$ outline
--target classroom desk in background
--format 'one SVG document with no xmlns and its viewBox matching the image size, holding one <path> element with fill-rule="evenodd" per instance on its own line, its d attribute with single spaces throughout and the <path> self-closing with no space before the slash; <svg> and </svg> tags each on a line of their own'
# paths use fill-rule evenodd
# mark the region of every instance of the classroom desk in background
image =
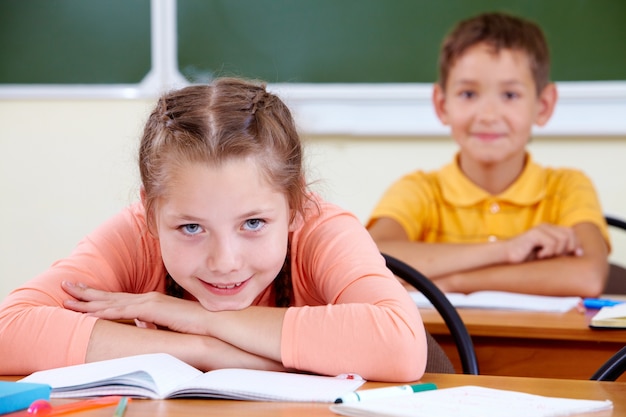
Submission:
<svg viewBox="0 0 626 417">
<path fill-rule="evenodd" d="M 457 309 L 472 338 L 477 355 L 480 373 L 486 375 L 576 379 L 589 379 L 598 368 L 617 351 L 626 345 L 626 330 L 613 329 L 609 330 L 593 330 L 588 327 L 589 320 L 597 310 L 589 310 L 584 313 L 574 310 L 564 313 L 546 313 L 496 310 L 464 309 Z M 420 311 L 426 328 L 441 345 L 450 358 L 459 373 L 461 368 L 457 350 L 446 326 L 436 310 L 422 307 Z M 626 381 L 624 374 L 618 381 Z"/>
<path fill-rule="evenodd" d="M 446 388 L 467 385 L 473 385 L 557 397 L 596 400 L 611 400 L 614 406 L 614 410 L 587 414 L 577 414 L 576 417 L 591 417 L 626 416 L 626 382 L 601 382 L 593 381 L 490 376 L 481 375 L 443 374 L 426 374 L 421 381 L 435 383 L 440 388 Z M 200 415 L 205 416 L 236 416 L 259 417 L 289 416 L 308 417 L 327 417 L 338 416 L 329 410 L 329 403 L 300 403 L 266 402 L 219 400 L 203 400 L 177 399 L 175 400 L 133 400 L 129 405 L 123 417 L 183 417 Z M 80 416 L 91 417 L 110 417 L 114 409 L 110 407 L 80 413 Z M 361 389 L 375 388 L 394 384 L 367 382 Z M 64 400 L 58 399 L 51 402 L 58 404 L 76 400 Z M 0 377 L 3 380 L 16 380 L 16 377 Z M 12 417 L 20 412 L 6 415 Z"/>
</svg>

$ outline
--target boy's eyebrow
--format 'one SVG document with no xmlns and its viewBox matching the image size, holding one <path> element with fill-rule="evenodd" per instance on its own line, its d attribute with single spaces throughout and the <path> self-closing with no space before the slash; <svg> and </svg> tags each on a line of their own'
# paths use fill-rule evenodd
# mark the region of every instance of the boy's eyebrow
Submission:
<svg viewBox="0 0 626 417">
<path fill-rule="evenodd" d="M 461 84 L 459 85 L 468 84 L 478 84 L 478 81 L 470 79 L 460 79 L 452 82 L 452 85 L 454 85 Z"/>
<path fill-rule="evenodd" d="M 451 82 L 451 87 L 458 86 L 471 86 L 480 84 L 480 82 L 476 80 L 470 79 L 459 79 Z M 512 79 L 510 80 L 505 80 L 499 83 L 500 85 L 511 86 L 525 86 L 525 84 L 522 80 Z"/>
<path fill-rule="evenodd" d="M 525 83 L 519 80 L 514 79 L 512 80 L 506 80 L 502 82 L 500 83 L 508 85 L 513 84 L 524 85 Z"/>
</svg>

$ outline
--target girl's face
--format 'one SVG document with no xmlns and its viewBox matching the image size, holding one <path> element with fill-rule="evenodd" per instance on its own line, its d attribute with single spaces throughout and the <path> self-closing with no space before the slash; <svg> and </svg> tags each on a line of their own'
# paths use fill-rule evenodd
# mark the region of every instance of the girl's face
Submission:
<svg viewBox="0 0 626 417">
<path fill-rule="evenodd" d="M 290 210 L 286 195 L 272 187 L 263 177 L 254 159 L 232 159 L 218 168 L 192 163 L 179 170 L 168 190 L 168 196 L 160 202 L 155 212 L 157 228 L 164 264 L 174 280 L 199 301 L 206 309 L 213 311 L 242 309 L 251 305 L 257 296 L 269 286 L 281 269 L 286 256 L 290 219 Z"/>
</svg>

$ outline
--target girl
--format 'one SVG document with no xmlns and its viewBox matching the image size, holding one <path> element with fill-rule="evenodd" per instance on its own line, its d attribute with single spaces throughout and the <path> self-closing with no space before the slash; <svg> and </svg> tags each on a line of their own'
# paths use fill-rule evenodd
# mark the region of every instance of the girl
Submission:
<svg viewBox="0 0 626 417">
<path fill-rule="evenodd" d="M 85 238 L 68 258 L 56 262 L 49 270 L 10 294 L 0 307 L 0 374 L 26 374 L 36 370 L 150 352 L 167 352 L 202 370 L 231 367 L 303 371 L 331 375 L 353 372 L 373 381 L 415 381 L 423 375 L 426 359 L 424 327 L 414 302 L 390 272 L 366 230 L 354 216 L 307 191 L 302 166 L 301 144 L 288 108 L 262 85 L 236 79 L 220 79 L 209 85 L 192 86 L 163 95 L 147 121 L 140 146 L 141 201 L 124 210 Z M 138 326 L 126 324 L 134 319 Z"/>
</svg>

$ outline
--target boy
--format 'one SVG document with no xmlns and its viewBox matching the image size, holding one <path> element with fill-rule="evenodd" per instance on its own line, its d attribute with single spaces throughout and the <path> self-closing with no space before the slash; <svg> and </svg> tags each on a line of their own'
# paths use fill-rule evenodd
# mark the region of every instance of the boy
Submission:
<svg viewBox="0 0 626 417">
<path fill-rule="evenodd" d="M 435 172 L 416 171 L 403 177 L 389 188 L 373 211 L 368 227 L 380 250 L 409 263 L 434 281 L 443 291 L 468 293 L 480 290 L 496 290 L 546 295 L 596 297 L 602 292 L 608 272 L 609 237 L 600 204 L 591 181 L 580 170 L 544 168 L 534 163 L 525 146 L 530 141 L 532 125 L 544 126 L 552 115 L 557 99 L 556 86 L 549 81 L 549 52 L 542 30 L 532 22 L 500 13 L 488 13 L 460 22 L 443 43 L 439 65 L 439 79 L 433 90 L 433 104 L 438 117 L 450 130 L 460 149 L 452 163 Z"/>
</svg>

